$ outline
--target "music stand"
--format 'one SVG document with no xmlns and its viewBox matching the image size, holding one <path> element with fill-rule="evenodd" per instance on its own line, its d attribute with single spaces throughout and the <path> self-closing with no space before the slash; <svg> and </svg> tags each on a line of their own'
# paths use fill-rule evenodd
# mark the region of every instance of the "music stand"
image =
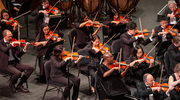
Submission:
<svg viewBox="0 0 180 100">
<path fill-rule="evenodd" d="M 50 18 L 49 21 L 49 25 L 50 29 L 54 29 L 58 23 L 61 18 L 62 20 L 58 27 L 56 28 L 59 29 L 63 29 L 67 28 L 67 17 L 65 16 L 60 15 L 62 14 L 58 14 L 56 15 L 50 15 L 49 18 Z M 58 32 L 59 32 L 59 31 L 58 30 Z"/>
<path fill-rule="evenodd" d="M 157 56 L 158 56 L 165 55 L 163 54 L 167 51 L 168 47 L 172 44 L 171 43 L 170 41 L 164 41 L 166 42 L 162 42 L 158 51 L 157 52 Z"/>
<path fill-rule="evenodd" d="M 17 16 L 22 14 L 28 11 L 29 11 L 32 0 L 28 0 L 27 2 L 22 3 L 22 6 L 21 6 L 17 15 Z M 26 28 L 27 33 L 26 40 L 29 41 L 29 37 L 28 28 L 28 15 L 26 15 L 28 14 L 24 15 L 25 20 Z"/>
<path fill-rule="evenodd" d="M 44 60 L 48 60 L 50 56 L 50 54 L 51 54 L 53 50 L 56 45 L 59 45 L 64 43 L 64 41 L 58 41 L 60 42 L 56 42 L 49 45 L 46 53 L 45 56 Z"/>
</svg>

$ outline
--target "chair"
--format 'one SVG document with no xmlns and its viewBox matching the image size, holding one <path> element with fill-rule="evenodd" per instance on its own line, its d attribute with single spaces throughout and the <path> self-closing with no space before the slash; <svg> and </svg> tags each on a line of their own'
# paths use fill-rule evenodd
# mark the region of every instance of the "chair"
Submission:
<svg viewBox="0 0 180 100">
<path fill-rule="evenodd" d="M 62 87 L 66 86 L 65 85 L 60 83 L 54 82 L 51 80 L 50 79 L 50 74 L 51 64 L 50 60 L 49 60 L 45 62 L 44 65 L 45 72 L 47 85 L 46 89 L 43 96 L 42 100 L 44 100 L 46 93 L 46 92 L 56 88 L 58 88 L 58 94 L 60 90 L 61 91 L 63 95 L 63 91 Z M 53 88 L 48 89 L 49 85 L 53 86 Z"/>
<path fill-rule="evenodd" d="M 165 70 L 167 74 L 167 78 L 168 77 L 174 72 L 170 69 L 170 65 L 169 56 L 168 52 L 165 52 L 164 56 L 164 60 L 165 64 L 164 63 L 165 67 Z"/>
<path fill-rule="evenodd" d="M 111 48 L 112 51 L 111 51 L 114 56 L 114 58 L 117 58 L 119 52 L 120 52 L 120 48 L 123 48 L 123 44 L 120 39 L 116 39 L 118 40 L 114 40 L 112 43 Z M 119 59 L 117 59 L 117 60 L 118 60 Z"/>
<path fill-rule="evenodd" d="M 103 41 L 103 45 L 108 39 L 108 34 L 107 33 L 108 29 L 104 26 L 102 28 L 103 33 L 102 31 L 102 33 L 103 39 L 102 37 Z"/>
<path fill-rule="evenodd" d="M 83 57 L 78 63 L 77 65 L 78 69 L 78 78 L 80 73 L 86 76 L 87 76 L 89 84 L 89 88 L 91 91 L 90 79 L 90 75 L 88 69 L 88 64 L 90 61 L 90 59 L 86 58 Z M 89 56 L 89 52 L 83 49 L 81 49 L 76 52 L 80 55 L 82 55 Z"/>
<path fill-rule="evenodd" d="M 69 41 L 71 48 L 72 50 L 73 40 L 75 36 L 75 40 L 76 42 L 77 32 L 76 34 L 76 29 L 75 28 L 73 29 L 68 33 Z M 72 51 L 78 51 L 78 47 L 74 44 L 74 50 Z"/>
</svg>

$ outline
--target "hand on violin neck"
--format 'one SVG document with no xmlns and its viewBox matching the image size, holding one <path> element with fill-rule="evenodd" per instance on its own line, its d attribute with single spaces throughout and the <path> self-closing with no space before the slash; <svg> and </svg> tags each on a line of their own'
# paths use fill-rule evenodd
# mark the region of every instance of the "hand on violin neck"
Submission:
<svg viewBox="0 0 180 100">
<path fill-rule="evenodd" d="M 138 38 L 143 38 L 144 40 L 144 35 L 137 35 Z"/>
<path fill-rule="evenodd" d="M 2 18 L 1 22 L 9 22 L 7 20 L 3 19 Z"/>
<path fill-rule="evenodd" d="M 20 45 L 21 43 L 19 41 L 15 41 L 11 43 L 13 44 L 12 45 L 16 44 Z"/>
<path fill-rule="evenodd" d="M 160 92 L 161 88 L 162 87 L 153 87 L 151 88 L 154 93 L 156 91 Z"/>
<path fill-rule="evenodd" d="M 97 53 L 101 50 L 95 47 L 91 48 Z"/>
<path fill-rule="evenodd" d="M 47 15 L 49 13 L 45 10 L 40 10 L 39 13 L 44 13 L 42 14 Z"/>
<path fill-rule="evenodd" d="M 80 58 L 81 60 L 83 56 L 81 55 L 80 54 L 78 58 L 75 62 L 75 64 L 79 62 Z"/>
<path fill-rule="evenodd" d="M 58 39 L 57 37 L 57 42 L 61 41 L 62 39 L 60 36 Z"/>
<path fill-rule="evenodd" d="M 70 57 L 68 57 L 63 60 L 66 62 L 71 59 L 73 58 Z"/>
<path fill-rule="evenodd" d="M 55 10 L 55 14 L 58 14 L 60 11 L 59 10 Z"/>
</svg>

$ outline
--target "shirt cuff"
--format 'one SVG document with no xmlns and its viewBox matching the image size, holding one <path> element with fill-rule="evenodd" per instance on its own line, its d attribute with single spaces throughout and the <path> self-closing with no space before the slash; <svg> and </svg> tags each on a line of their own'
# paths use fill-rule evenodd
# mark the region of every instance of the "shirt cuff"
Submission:
<svg viewBox="0 0 180 100">
<path fill-rule="evenodd" d="M 152 41 L 154 40 L 150 37 L 148 38 Z"/>
<path fill-rule="evenodd" d="M 169 98 L 170 94 L 166 92 L 166 94 Z"/>
<path fill-rule="evenodd" d="M 23 49 L 23 52 L 27 52 L 28 51 Z"/>
<path fill-rule="evenodd" d="M 138 38 L 136 35 L 135 37 L 136 41 Z"/>
</svg>

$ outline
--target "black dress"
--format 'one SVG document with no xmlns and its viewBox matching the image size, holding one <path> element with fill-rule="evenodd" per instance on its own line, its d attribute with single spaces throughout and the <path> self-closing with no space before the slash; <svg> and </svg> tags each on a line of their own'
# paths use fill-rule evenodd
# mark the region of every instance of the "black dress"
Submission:
<svg viewBox="0 0 180 100">
<path fill-rule="evenodd" d="M 77 47 L 81 49 L 85 47 L 88 43 L 89 42 L 91 41 L 90 34 L 91 36 L 94 32 L 93 27 L 92 26 L 88 27 L 84 26 L 85 27 L 80 27 L 78 26 L 82 23 L 78 22 L 75 22 L 75 26 L 77 35 L 76 41 Z"/>
<path fill-rule="evenodd" d="M 108 77 L 103 77 L 103 74 L 109 70 L 111 70 L 103 64 L 101 64 L 97 74 L 98 74 L 97 89 L 99 95 L 99 99 L 101 100 L 105 99 L 120 100 L 116 98 L 122 98 L 124 94 L 128 94 L 132 93 L 130 91 L 121 79 L 121 75 L 118 70 L 113 71 Z"/>
<path fill-rule="evenodd" d="M 170 94 L 172 100 L 180 100 L 180 91 L 178 91 L 174 88 L 175 89 L 171 91 Z M 173 77 L 174 81 L 177 81 L 175 75 L 174 74 L 170 75 Z M 178 86 L 176 87 L 180 87 L 180 83 L 178 83 L 175 87 Z"/>
</svg>

